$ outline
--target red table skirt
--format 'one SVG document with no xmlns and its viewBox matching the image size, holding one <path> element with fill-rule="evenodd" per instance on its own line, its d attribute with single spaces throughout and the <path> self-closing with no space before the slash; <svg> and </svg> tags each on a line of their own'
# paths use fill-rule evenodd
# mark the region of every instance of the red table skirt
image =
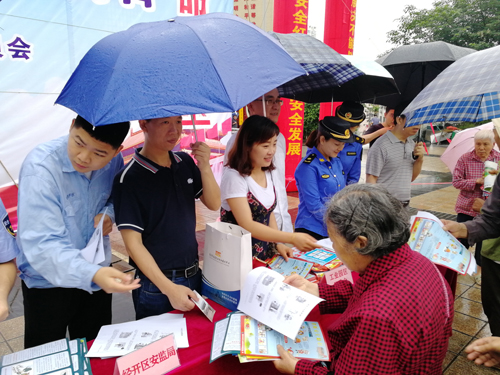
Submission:
<svg viewBox="0 0 500 375">
<path fill-rule="evenodd" d="M 271 361 L 240 364 L 238 358 L 231 355 L 227 355 L 216 360 L 209 364 L 214 324 L 205 317 L 197 307 L 191 311 L 184 313 L 187 321 L 187 327 L 189 343 L 189 348 L 182 348 L 178 350 L 181 366 L 168 374 L 219 375 L 228 371 L 251 375 L 262 374 L 279 374 Z M 92 358 L 90 361 L 92 371 L 94 375 L 109 375 L 113 374 L 115 362 L 115 358 L 105 359 Z M 306 320 L 320 322 L 325 334 L 328 327 L 337 319 L 339 315 L 320 315 L 318 306 L 309 315 Z M 214 302 L 209 300 L 210 305 L 216 310 L 214 321 L 219 321 L 225 317 L 231 311 Z M 92 340 L 88 344 L 89 348 L 92 346 Z"/>
</svg>

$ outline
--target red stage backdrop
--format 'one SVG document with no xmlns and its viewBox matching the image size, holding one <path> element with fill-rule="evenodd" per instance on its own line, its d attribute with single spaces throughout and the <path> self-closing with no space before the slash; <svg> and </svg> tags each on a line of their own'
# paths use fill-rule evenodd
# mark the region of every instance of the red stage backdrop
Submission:
<svg viewBox="0 0 500 375">
<path fill-rule="evenodd" d="M 278 123 L 281 133 L 285 136 L 286 142 L 286 173 L 287 191 L 297 191 L 294 176 L 295 169 L 302 157 L 302 145 L 304 118 L 304 103 L 294 100 L 283 99 L 284 103 L 282 106 Z M 280 33 L 300 33 L 307 34 L 308 20 L 308 0 L 274 0 L 274 16 L 273 31 Z"/>
<path fill-rule="evenodd" d="M 325 9 L 324 43 L 331 47 L 339 53 L 352 55 L 353 53 L 356 10 L 357 0 L 326 0 Z M 320 107 L 320 120 L 325 116 L 334 115 L 335 109 L 340 103 L 326 103 L 322 103 Z"/>
</svg>

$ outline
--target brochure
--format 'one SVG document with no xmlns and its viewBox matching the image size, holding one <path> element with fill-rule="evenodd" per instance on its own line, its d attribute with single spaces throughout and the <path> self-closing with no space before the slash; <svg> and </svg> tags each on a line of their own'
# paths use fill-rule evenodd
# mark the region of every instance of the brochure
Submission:
<svg viewBox="0 0 500 375">
<path fill-rule="evenodd" d="M 238 307 L 239 310 L 265 324 L 280 333 L 290 338 L 295 339 L 304 320 L 310 312 L 322 299 L 284 283 L 283 284 L 284 276 L 276 272 L 265 267 L 258 267 L 250 272 L 245 281 Z"/>
<path fill-rule="evenodd" d="M 267 357 L 276 358 L 280 357 L 277 350 L 277 345 L 281 345 L 296 358 L 314 360 L 325 361 L 329 361 L 329 350 L 322 331 L 318 322 L 303 322 L 296 338 L 291 339 L 271 329 L 265 325 L 248 316 L 241 316 L 241 329 L 242 337 L 241 354 L 250 359 L 255 358 Z"/>
<path fill-rule="evenodd" d="M 85 357 L 86 347 L 86 339 L 78 339 L 70 341 L 66 339 L 62 339 L 56 341 L 3 356 L 0 360 L 0 375 L 20 375 L 65 374 L 91 375 L 90 365 L 88 361 Z"/>
<path fill-rule="evenodd" d="M 317 248 L 302 254 L 297 257 L 306 261 L 316 263 L 320 265 L 325 265 L 333 260 L 337 259 L 337 255 L 333 251 L 329 251 L 323 248 Z"/>
<path fill-rule="evenodd" d="M 196 290 L 192 291 L 194 292 L 198 299 L 198 301 L 196 301 L 192 300 L 194 304 L 198 307 L 207 318 L 212 322 L 216 311 L 215 310 Z"/>
<path fill-rule="evenodd" d="M 297 259 L 289 258 L 287 263 L 281 255 L 275 255 L 269 262 L 268 264 L 270 268 L 284 276 L 288 276 L 290 275 L 297 274 L 305 278 L 310 271 L 313 265 L 312 263 Z"/>
<path fill-rule="evenodd" d="M 442 229 L 443 225 L 439 219 L 433 215 L 428 213 L 419 211 L 416 215 L 411 217 L 411 233 L 408 243 L 411 249 L 418 252 L 436 264 L 438 264 L 454 270 L 463 275 L 468 274 L 472 275 L 476 270 L 476 262 L 471 252 L 467 249 L 454 237 L 448 232 Z"/>
</svg>

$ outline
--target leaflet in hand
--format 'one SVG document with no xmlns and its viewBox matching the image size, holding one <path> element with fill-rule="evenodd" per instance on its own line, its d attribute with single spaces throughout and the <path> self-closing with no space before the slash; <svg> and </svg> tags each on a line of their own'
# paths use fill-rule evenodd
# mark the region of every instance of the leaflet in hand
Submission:
<svg viewBox="0 0 500 375">
<path fill-rule="evenodd" d="M 192 291 L 195 293 L 198 299 L 198 301 L 196 301 L 192 300 L 194 304 L 198 307 L 207 318 L 212 322 L 215 314 L 215 310 L 196 290 Z"/>
<path fill-rule="evenodd" d="M 296 338 L 291 339 L 271 329 L 265 325 L 246 315 L 241 317 L 241 331 L 242 335 L 241 354 L 249 359 L 253 359 L 265 357 L 278 358 L 280 357 L 277 350 L 277 345 L 281 345 L 286 350 L 296 358 L 314 360 L 325 361 L 329 361 L 329 350 L 322 331 L 318 322 L 303 322 Z"/>
<path fill-rule="evenodd" d="M 283 284 L 284 277 L 278 273 L 263 267 L 258 267 L 250 272 L 247 277 L 242 291 L 238 309 L 248 315 L 262 323 L 290 338 L 295 339 L 302 324 L 309 313 L 322 299 L 284 283 Z"/>
<path fill-rule="evenodd" d="M 93 234 L 86 247 L 80 251 L 82 255 L 89 263 L 98 264 L 102 263 L 105 259 L 104 243 L 103 232 L 103 222 L 106 215 L 107 209 L 106 208 Z"/>
<path fill-rule="evenodd" d="M 463 246 L 454 236 L 442 229 L 443 225 L 439 219 L 433 215 L 428 213 L 419 211 L 416 215 L 411 217 L 411 233 L 408 243 L 411 249 L 418 252 L 436 264 L 442 265 L 456 271 L 461 274 L 473 274 L 476 270 L 476 262 L 470 251 Z"/>
</svg>

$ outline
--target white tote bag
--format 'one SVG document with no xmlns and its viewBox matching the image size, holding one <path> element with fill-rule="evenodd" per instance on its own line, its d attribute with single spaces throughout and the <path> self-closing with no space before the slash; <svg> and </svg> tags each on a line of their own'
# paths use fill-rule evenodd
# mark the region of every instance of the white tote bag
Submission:
<svg viewBox="0 0 500 375">
<path fill-rule="evenodd" d="M 251 233 L 237 225 L 221 222 L 214 222 L 206 225 L 206 231 L 204 252 L 202 294 L 212 300 L 231 310 L 236 310 L 239 301 L 240 291 L 244 284 L 245 279 L 247 275 L 252 269 L 252 248 Z"/>
</svg>

